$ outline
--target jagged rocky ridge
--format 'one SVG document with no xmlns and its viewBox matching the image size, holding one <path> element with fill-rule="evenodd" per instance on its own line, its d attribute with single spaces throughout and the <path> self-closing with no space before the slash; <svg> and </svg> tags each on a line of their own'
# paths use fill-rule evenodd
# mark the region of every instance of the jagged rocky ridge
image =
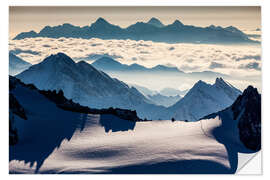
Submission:
<svg viewBox="0 0 270 180">
<path fill-rule="evenodd" d="M 158 42 L 179 43 L 248 43 L 259 43 L 259 42 L 251 40 L 247 35 L 235 27 L 231 26 L 224 28 L 217 26 L 212 25 L 208 27 L 198 27 L 190 25 L 185 25 L 177 19 L 171 24 L 164 26 L 159 20 L 155 18 L 146 23 L 142 22 L 138 22 L 126 28 L 122 28 L 116 25 L 111 24 L 102 18 L 98 18 L 97 21 L 88 26 L 81 27 L 72 25 L 67 23 L 53 27 L 49 26 L 44 27 L 40 32 L 31 31 L 29 32 L 23 32 L 17 35 L 14 39 L 17 40 L 27 38 L 43 37 L 56 38 L 64 37 L 69 38 L 83 38 L 87 39 L 91 38 L 112 39 L 121 39 L 144 40 L 149 40 Z"/>
<path fill-rule="evenodd" d="M 216 113 L 211 114 L 206 116 L 200 119 L 210 119 L 214 118 L 218 116 L 222 122 L 222 126 L 227 126 L 231 124 L 236 124 L 238 131 L 232 131 L 231 127 L 226 129 L 226 131 L 231 131 L 236 134 L 231 135 L 234 136 L 238 136 L 242 143 L 248 148 L 252 150 L 257 151 L 261 149 L 261 96 L 258 92 L 257 89 L 252 86 L 248 86 L 244 91 L 243 94 L 238 96 L 238 97 L 232 105 L 225 109 Z"/>
<path fill-rule="evenodd" d="M 233 115 L 233 119 L 238 121 L 238 125 L 240 136 L 241 141 L 245 144 L 246 147 L 253 150 L 260 150 L 261 148 L 261 96 L 258 92 L 256 88 L 249 86 L 248 88 L 244 90 L 243 94 L 239 96 L 232 106 Z"/>
<path fill-rule="evenodd" d="M 18 143 L 19 139 L 17 131 L 17 129 L 14 124 L 14 114 L 18 116 L 22 119 L 27 120 L 27 119 L 24 108 L 22 107 L 18 101 L 11 92 L 9 95 L 9 145 L 14 145 Z"/>
</svg>

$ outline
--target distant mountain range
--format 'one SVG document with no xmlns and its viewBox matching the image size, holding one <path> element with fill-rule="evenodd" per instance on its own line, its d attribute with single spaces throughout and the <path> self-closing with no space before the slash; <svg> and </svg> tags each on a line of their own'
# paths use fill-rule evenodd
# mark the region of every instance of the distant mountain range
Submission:
<svg viewBox="0 0 270 180">
<path fill-rule="evenodd" d="M 223 28 L 224 27 L 216 26 L 212 25 L 207 27 L 198 27 L 190 25 L 185 25 L 181 22 L 179 20 L 175 20 L 172 24 L 167 25 L 163 25 L 158 19 L 154 18 L 151 19 L 147 22 L 138 22 L 133 24 L 126 28 L 122 28 L 116 25 L 111 24 L 102 18 L 98 18 L 95 22 L 88 26 L 81 27 L 72 25 L 67 23 L 53 27 L 49 26 L 45 26 L 40 32 L 31 31 L 27 32 L 23 32 L 17 35 L 14 39 L 19 40 L 19 39 L 40 37 L 57 38 L 63 37 L 70 38 L 81 38 L 88 39 L 92 38 L 109 39 L 120 39 L 143 40 L 148 40 L 157 42 L 178 43 L 247 43 L 259 43 L 258 41 L 254 41 L 250 39 L 247 35 L 235 27 L 231 26 Z"/>
<path fill-rule="evenodd" d="M 158 65 L 151 68 L 148 68 L 141 65 L 135 63 L 130 65 L 123 64 L 117 61 L 112 58 L 105 56 L 98 59 L 91 64 L 91 65 L 97 69 L 105 72 L 109 74 L 114 73 L 112 74 L 117 74 L 134 73 L 138 73 L 157 74 L 161 74 L 163 73 L 167 75 L 174 74 L 182 75 L 183 76 L 206 77 L 228 77 L 230 76 L 224 74 L 211 71 L 207 71 L 197 72 L 186 73 L 180 70 L 176 67 L 171 67 L 163 65 Z"/>
<path fill-rule="evenodd" d="M 165 88 L 161 90 L 160 93 L 165 96 L 177 96 L 175 95 L 185 96 L 188 91 L 189 91 L 189 89 L 183 90 L 182 91 L 177 89 L 171 88 Z"/>
<path fill-rule="evenodd" d="M 184 72 L 180 71 L 177 67 L 170 67 L 162 65 L 158 65 L 152 68 L 147 68 L 141 65 L 135 63 L 130 65 L 122 64 L 119 62 L 109 57 L 103 56 L 105 57 L 102 57 L 93 62 L 92 65 L 93 66 L 96 68 L 105 72 L 109 71 L 120 72 L 158 72 L 156 73 L 164 72 L 168 73 L 173 72 Z"/>
<path fill-rule="evenodd" d="M 164 96 L 184 96 L 188 91 L 188 89 L 182 91 L 174 88 L 166 88 L 159 90 L 161 91 L 153 90 L 152 90 L 148 88 L 135 84 L 129 84 L 129 85 L 134 87 L 142 93 L 143 95 L 148 96 L 150 95 L 151 96 L 158 94 L 160 94 Z"/>
<path fill-rule="evenodd" d="M 157 105 L 161 105 L 167 107 L 169 107 L 173 105 L 181 99 L 182 97 L 178 95 L 172 96 L 165 96 L 159 93 L 158 94 L 150 95 L 147 96 L 148 100 L 149 99 Z"/>
<path fill-rule="evenodd" d="M 27 62 L 10 52 L 9 53 L 9 74 L 11 75 L 15 75 L 23 71 L 31 66 L 33 64 L 31 64 Z"/>
<path fill-rule="evenodd" d="M 207 84 L 202 81 L 198 81 L 189 91 L 185 96 L 173 105 L 167 108 L 163 106 L 156 105 L 153 99 L 164 99 L 164 96 L 155 97 L 154 94 L 146 97 L 135 88 L 129 86 L 123 82 L 111 77 L 105 73 L 96 69 L 91 65 L 83 61 L 76 63 L 69 57 L 62 53 L 58 53 L 58 54 L 47 57 L 40 63 L 32 66 L 16 76 L 18 78 L 27 84 L 33 84 L 38 88 L 42 90 L 62 90 L 67 98 L 91 108 L 103 108 L 114 107 L 126 109 L 136 110 L 140 118 L 155 119 L 169 119 L 174 118 L 177 120 L 182 120 L 195 121 L 208 114 L 219 111 L 232 104 L 237 97 L 242 92 L 227 83 L 221 78 L 217 78 L 214 85 Z"/>
<path fill-rule="evenodd" d="M 160 91 L 151 90 L 151 89 L 141 86 L 133 84 L 130 84 L 131 87 L 134 87 L 139 91 L 147 98 L 153 102 L 158 105 L 162 105 L 163 106 L 168 107 L 174 104 L 182 98 L 182 96 L 184 96 L 186 92 L 184 91 L 185 92 L 175 89 L 171 88 L 167 88 L 163 89 Z"/>
</svg>

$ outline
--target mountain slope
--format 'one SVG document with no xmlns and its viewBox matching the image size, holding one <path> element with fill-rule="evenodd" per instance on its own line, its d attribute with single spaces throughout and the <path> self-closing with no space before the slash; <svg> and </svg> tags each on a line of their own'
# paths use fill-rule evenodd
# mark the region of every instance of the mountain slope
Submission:
<svg viewBox="0 0 270 180">
<path fill-rule="evenodd" d="M 38 33 L 34 31 L 20 33 L 13 39 L 22 39 L 32 37 L 44 37 L 57 38 L 62 37 L 83 38 L 88 39 L 92 38 L 111 39 L 121 39 L 144 40 L 149 40 L 157 42 L 180 43 L 259 43 L 259 42 L 251 40 L 248 36 L 236 28 L 231 26 L 225 28 L 212 26 L 206 27 L 200 27 L 185 25 L 177 19 L 171 24 L 164 26 L 160 21 L 153 17 L 148 23 L 138 22 L 133 24 L 126 28 L 122 28 L 116 25 L 111 24 L 102 18 L 98 18 L 96 21 L 89 26 L 80 27 L 71 25 L 66 23 L 62 25 L 52 27 L 48 26 L 45 27 Z"/>
<path fill-rule="evenodd" d="M 9 53 L 9 74 L 11 75 L 15 75 L 23 71 L 31 66 L 31 64 L 27 62 L 10 52 Z"/>
<path fill-rule="evenodd" d="M 121 81 L 112 78 L 103 72 L 99 71 L 89 64 L 83 61 L 76 63 L 69 57 L 62 53 L 58 53 L 58 54 L 47 57 L 40 63 L 32 66 L 27 70 L 15 76 L 27 84 L 32 83 L 40 89 L 58 90 L 62 89 L 67 98 L 79 103 L 82 105 L 90 106 L 90 108 L 106 108 L 113 107 L 136 110 L 141 118 L 147 117 L 148 118 L 152 118 L 151 112 L 163 108 L 163 107 L 156 106 L 149 100 L 142 95 L 136 88 L 131 88 Z"/>
<path fill-rule="evenodd" d="M 221 78 L 217 78 L 213 85 L 208 84 L 200 80 L 196 83 L 182 99 L 172 106 L 168 108 L 166 115 L 173 117 L 178 120 L 196 121 L 200 118 L 204 116 L 213 112 L 216 112 L 225 108 L 231 105 L 241 93 L 241 91 L 235 88 L 231 84 L 227 83 Z"/>
</svg>

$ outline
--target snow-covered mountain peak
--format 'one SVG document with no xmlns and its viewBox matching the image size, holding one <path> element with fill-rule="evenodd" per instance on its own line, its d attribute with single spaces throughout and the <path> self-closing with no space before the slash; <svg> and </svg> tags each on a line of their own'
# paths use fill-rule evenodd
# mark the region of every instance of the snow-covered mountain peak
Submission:
<svg viewBox="0 0 270 180">
<path fill-rule="evenodd" d="M 217 78 L 216 83 L 212 85 L 200 80 L 191 88 L 187 94 L 174 105 L 169 108 L 170 112 L 174 112 L 170 115 L 176 119 L 182 120 L 195 121 L 204 116 L 212 112 L 216 112 L 221 110 L 231 105 L 241 93 L 241 91 L 237 89 L 228 83 L 228 84 L 221 78 Z"/>
<path fill-rule="evenodd" d="M 201 80 L 200 80 L 196 83 L 195 83 L 192 89 L 197 89 L 204 88 L 210 86 L 210 84 L 208 84 L 205 82 Z"/>
<path fill-rule="evenodd" d="M 224 80 L 220 77 L 221 78 L 216 78 L 214 85 L 215 87 L 220 88 L 224 88 L 222 89 L 228 88 L 232 88 L 233 86 L 229 83 Z"/>
<path fill-rule="evenodd" d="M 224 86 L 228 85 L 221 77 L 220 78 L 216 78 L 215 83 L 216 86 Z"/>
<path fill-rule="evenodd" d="M 27 70 L 15 76 L 27 84 L 33 84 L 38 88 L 42 90 L 62 90 L 67 98 L 72 99 L 73 101 L 92 108 L 104 108 L 115 107 L 119 108 L 137 110 L 138 114 L 141 118 L 145 118 L 145 117 L 153 119 L 152 111 L 159 111 L 165 107 L 155 105 L 134 88 L 130 88 L 123 82 L 111 77 L 105 73 L 98 70 L 90 64 L 83 61 L 76 63 L 66 55 L 62 53 L 57 53 L 59 54 L 49 56 L 42 62 L 33 66 Z"/>
<path fill-rule="evenodd" d="M 234 99 L 236 99 L 238 96 L 239 95 L 242 93 L 239 89 L 236 88 L 228 82 L 227 82 L 220 77 L 221 78 L 216 78 L 215 84 L 213 84 L 214 87 L 222 91 L 226 92 L 227 95 Z"/>
<path fill-rule="evenodd" d="M 66 64 L 69 65 L 75 65 L 75 63 L 70 57 L 63 53 L 60 52 L 56 54 L 53 54 L 49 56 L 42 61 L 42 64 L 53 64 L 57 65 L 55 64 L 62 65 Z"/>
</svg>

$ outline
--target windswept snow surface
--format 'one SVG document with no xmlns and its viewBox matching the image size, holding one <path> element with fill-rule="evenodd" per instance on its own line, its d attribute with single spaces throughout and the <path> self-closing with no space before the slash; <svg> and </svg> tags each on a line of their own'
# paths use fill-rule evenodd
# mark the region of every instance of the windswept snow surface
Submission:
<svg viewBox="0 0 270 180">
<path fill-rule="evenodd" d="M 136 123 L 134 130 L 112 132 L 106 133 L 101 125 L 99 125 L 100 116 L 96 115 L 87 115 L 84 128 L 83 130 L 77 129 L 70 140 L 64 140 L 59 148 L 56 148 L 48 157 L 37 172 L 36 162 L 31 168 L 29 163 L 25 164 L 25 161 L 12 160 L 9 165 L 10 173 L 111 173 L 125 173 L 123 174 L 149 173 L 234 173 L 235 169 L 231 169 L 230 158 L 224 145 L 216 141 L 214 137 L 210 135 L 209 130 L 218 125 L 219 121 L 205 121 L 203 125 L 199 122 L 189 122 L 191 123 L 164 121 L 146 122 Z M 34 154 L 39 154 L 40 145 L 44 146 L 52 140 L 46 139 L 37 140 L 36 136 L 32 136 L 28 141 L 32 145 L 19 145 L 21 150 L 27 150 L 27 154 L 31 157 Z M 237 164 L 237 152 L 235 152 L 235 159 L 231 160 L 234 165 Z M 107 120 L 116 119 L 115 117 L 107 116 Z M 36 149 L 28 149 L 27 146 L 32 146 Z M 15 146 L 15 154 L 17 149 Z"/>
<path fill-rule="evenodd" d="M 47 99 L 36 91 L 22 86 L 17 86 L 12 92 L 16 98 L 24 108 L 27 116 L 27 120 L 22 120 L 15 116 L 15 125 L 18 130 L 19 142 L 16 146 L 10 146 L 10 155 L 9 169 L 10 173 L 116 173 L 132 174 L 143 173 L 160 173 L 164 174 L 169 173 L 175 174 L 182 173 L 233 173 L 240 167 L 243 162 L 238 160 L 239 141 L 237 136 L 229 136 L 222 141 L 226 137 L 226 132 L 235 132 L 234 130 L 213 135 L 212 131 L 222 124 L 218 117 L 212 119 L 195 122 L 185 122 L 177 121 L 173 122 L 168 120 L 161 121 L 133 122 L 119 119 L 111 115 L 99 115 L 83 114 L 66 111 L 60 109 L 52 102 Z M 250 153 L 248 150 L 243 152 Z"/>
</svg>

